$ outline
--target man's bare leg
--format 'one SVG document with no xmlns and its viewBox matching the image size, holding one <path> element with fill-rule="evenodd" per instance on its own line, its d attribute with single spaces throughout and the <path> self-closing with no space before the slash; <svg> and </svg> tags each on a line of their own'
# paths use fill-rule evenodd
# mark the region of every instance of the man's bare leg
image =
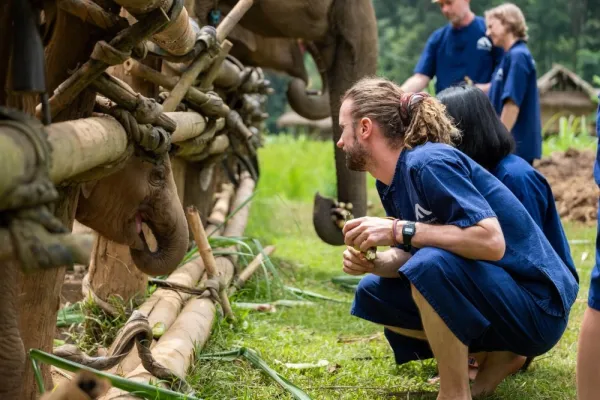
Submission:
<svg viewBox="0 0 600 400">
<path fill-rule="evenodd" d="M 438 395 L 438 400 L 446 399 L 459 400 L 467 400 L 471 399 L 468 375 L 468 348 L 457 338 L 418 290 L 411 283 L 411 288 L 412 296 L 420 312 L 424 330 L 437 362 L 440 376 L 440 391 Z"/>
<path fill-rule="evenodd" d="M 517 372 L 522 367 L 526 360 L 526 356 L 521 356 L 511 352 L 505 351 L 500 352 L 489 352 L 482 363 L 479 366 L 479 370 L 471 388 L 471 392 L 474 397 L 481 395 L 493 393 L 498 385 L 508 376 Z"/>
<path fill-rule="evenodd" d="M 577 392 L 579 400 L 585 400 L 598 399 L 600 396 L 600 368 L 598 368 L 598 361 L 600 358 L 600 312 L 592 308 L 588 307 L 585 312 L 579 338 L 577 360 Z"/>
</svg>

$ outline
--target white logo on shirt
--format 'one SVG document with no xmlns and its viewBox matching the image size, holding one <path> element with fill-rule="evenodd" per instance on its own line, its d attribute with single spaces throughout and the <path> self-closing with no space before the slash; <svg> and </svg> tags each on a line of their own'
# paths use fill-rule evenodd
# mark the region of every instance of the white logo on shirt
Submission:
<svg viewBox="0 0 600 400">
<path fill-rule="evenodd" d="M 478 50 L 482 50 L 491 51 L 492 49 L 492 44 L 489 38 L 485 36 L 482 36 L 477 42 L 477 48 Z"/>
<path fill-rule="evenodd" d="M 420 220 L 432 214 L 432 212 L 425 209 L 417 203 L 415 205 L 415 213 L 417 220 Z"/>
<path fill-rule="evenodd" d="M 504 76 L 503 72 L 503 68 L 499 68 L 494 79 L 498 81 L 502 81 Z"/>
</svg>

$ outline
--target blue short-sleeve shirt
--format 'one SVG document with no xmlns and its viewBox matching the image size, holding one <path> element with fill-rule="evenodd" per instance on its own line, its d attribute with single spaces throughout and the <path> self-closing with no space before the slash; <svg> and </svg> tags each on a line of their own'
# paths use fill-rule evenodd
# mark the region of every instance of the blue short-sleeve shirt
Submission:
<svg viewBox="0 0 600 400">
<path fill-rule="evenodd" d="M 530 162 L 541 157 L 542 145 L 540 110 L 539 95 L 537 85 L 537 76 L 535 62 L 524 41 L 517 41 L 503 57 L 493 75 L 488 95 L 498 115 L 500 116 L 505 102 L 510 98 L 519 108 L 519 113 L 511 132 L 516 142 L 516 154 Z"/>
<path fill-rule="evenodd" d="M 405 220 L 434 224 L 449 224 L 461 227 L 469 227 L 488 217 L 497 217 L 506 241 L 506 250 L 503 259 L 491 263 L 506 270 L 534 299 L 543 311 L 551 315 L 566 316 L 578 293 L 578 282 L 548 241 L 520 201 L 495 177 L 463 153 L 449 145 L 433 143 L 427 143 L 409 150 L 405 148 L 400 155 L 392 182 L 389 186 L 377 180 L 376 184 L 383 204 L 388 215 Z"/>
<path fill-rule="evenodd" d="M 542 231 L 553 248 L 577 280 L 579 279 L 571 254 L 570 247 L 559 216 L 551 187 L 545 177 L 520 157 L 511 154 L 502 159 L 491 173 L 505 185 L 517 198 L 524 206 L 534 221 Z"/>
<path fill-rule="evenodd" d="M 413 73 L 421 73 L 431 78 L 436 77 L 435 91 L 438 92 L 464 81 L 466 76 L 476 83 L 489 83 L 494 70 L 502 58 L 503 50 L 493 46 L 489 38 L 485 35 L 486 29 L 484 18 L 476 16 L 470 24 L 464 27 L 456 28 L 449 24 L 436 30 L 430 36 Z"/>
</svg>

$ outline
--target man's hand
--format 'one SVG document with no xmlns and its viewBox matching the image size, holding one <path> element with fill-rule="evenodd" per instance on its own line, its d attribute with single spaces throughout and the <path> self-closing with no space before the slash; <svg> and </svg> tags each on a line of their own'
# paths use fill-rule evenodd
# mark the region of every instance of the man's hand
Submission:
<svg viewBox="0 0 600 400">
<path fill-rule="evenodd" d="M 371 247 L 382 246 L 392 246 L 394 242 L 392 231 L 394 220 L 375 217 L 362 217 L 355 219 L 349 220 L 344 226 L 342 231 L 344 235 L 345 244 L 349 246 L 355 246 L 361 251 L 365 251 Z M 400 223 L 398 223 L 398 229 L 400 229 Z"/>
<path fill-rule="evenodd" d="M 374 262 L 367 260 L 361 252 L 357 250 L 350 246 L 349 245 L 343 254 L 343 271 L 350 275 L 364 275 L 362 274 L 373 272 L 375 268 Z"/>
</svg>

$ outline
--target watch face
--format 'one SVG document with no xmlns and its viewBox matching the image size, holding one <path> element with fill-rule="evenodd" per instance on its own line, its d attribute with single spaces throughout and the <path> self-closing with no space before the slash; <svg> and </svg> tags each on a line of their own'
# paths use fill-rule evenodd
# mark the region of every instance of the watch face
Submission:
<svg viewBox="0 0 600 400">
<path fill-rule="evenodd" d="M 404 232 L 407 234 L 411 234 L 410 235 L 414 234 L 414 228 L 411 226 L 405 226 Z"/>
</svg>

